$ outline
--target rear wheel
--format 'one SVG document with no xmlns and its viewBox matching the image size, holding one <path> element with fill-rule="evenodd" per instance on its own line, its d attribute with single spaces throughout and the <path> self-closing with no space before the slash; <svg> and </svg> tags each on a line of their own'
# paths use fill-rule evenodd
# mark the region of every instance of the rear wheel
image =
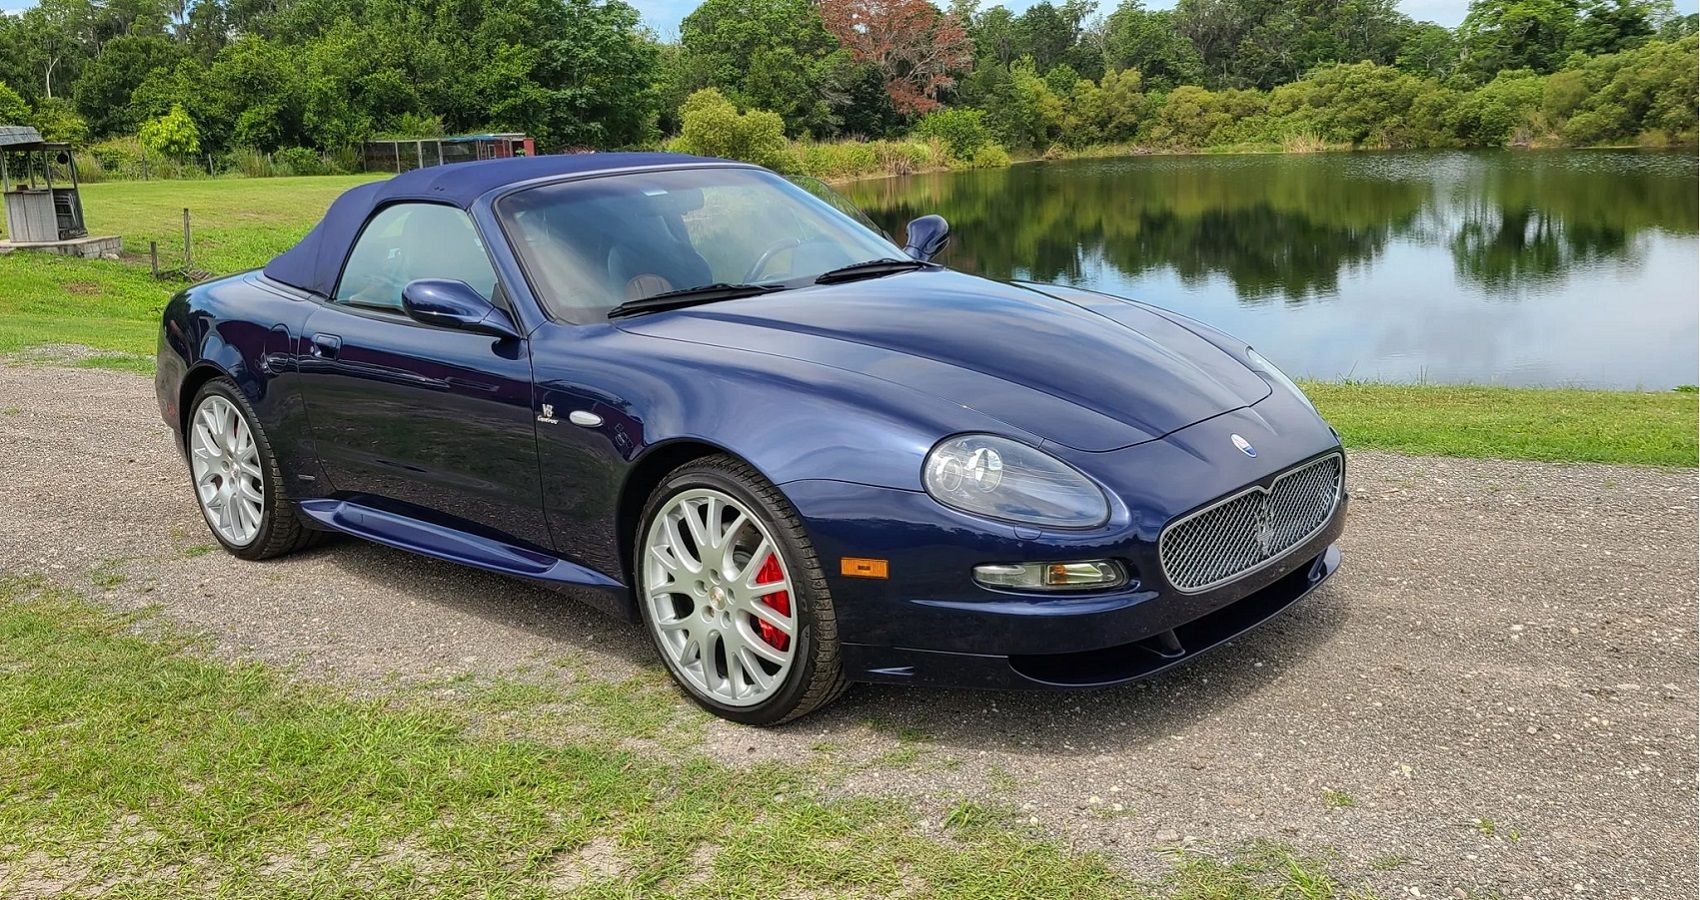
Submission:
<svg viewBox="0 0 1700 900">
<path fill-rule="evenodd" d="M 304 527 L 290 502 L 280 494 L 281 475 L 273 451 L 245 396 L 230 380 L 220 377 L 207 382 L 196 395 L 189 419 L 185 444 L 193 487 L 204 517 L 215 538 L 226 550 L 241 558 L 256 560 L 282 555 L 312 544 L 319 533 Z"/>
<path fill-rule="evenodd" d="M 798 516 L 780 492 L 750 467 L 727 456 L 714 456 L 680 467 L 657 488 L 646 508 L 635 554 L 639 607 L 657 648 L 674 677 L 693 700 L 717 715 L 747 724 L 771 725 L 797 718 L 836 698 L 844 688 L 834 612 L 821 569 Z"/>
</svg>

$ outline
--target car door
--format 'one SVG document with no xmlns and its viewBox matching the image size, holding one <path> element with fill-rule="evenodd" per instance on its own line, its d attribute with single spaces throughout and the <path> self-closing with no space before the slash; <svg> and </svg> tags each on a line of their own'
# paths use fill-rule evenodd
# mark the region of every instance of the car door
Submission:
<svg viewBox="0 0 1700 900">
<path fill-rule="evenodd" d="M 324 472 L 338 495 L 353 495 L 457 528 L 489 531 L 544 548 L 551 545 L 542 509 L 536 442 L 529 341 L 425 325 L 402 312 L 402 288 L 419 278 L 456 278 L 501 304 L 498 280 L 470 217 L 459 208 L 430 203 L 398 203 L 375 212 L 354 245 L 332 296 L 306 320 L 298 353 L 301 389 Z"/>
</svg>

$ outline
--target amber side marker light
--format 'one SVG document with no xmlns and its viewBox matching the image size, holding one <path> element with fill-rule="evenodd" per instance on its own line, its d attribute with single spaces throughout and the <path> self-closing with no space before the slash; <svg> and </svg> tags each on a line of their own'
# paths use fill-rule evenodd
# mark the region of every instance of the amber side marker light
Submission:
<svg viewBox="0 0 1700 900">
<path fill-rule="evenodd" d="M 883 559 L 858 558 L 844 557 L 841 561 L 841 573 L 846 576 L 884 579 L 888 578 L 888 561 Z"/>
</svg>

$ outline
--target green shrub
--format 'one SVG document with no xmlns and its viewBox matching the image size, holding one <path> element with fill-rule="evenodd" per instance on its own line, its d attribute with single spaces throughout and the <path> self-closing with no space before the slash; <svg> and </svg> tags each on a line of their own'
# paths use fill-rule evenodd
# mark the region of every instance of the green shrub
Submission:
<svg viewBox="0 0 1700 900">
<path fill-rule="evenodd" d="M 913 130 L 916 135 L 925 138 L 935 138 L 943 142 L 951 156 L 961 160 L 969 160 L 985 145 L 991 142 L 992 136 L 984 121 L 986 115 L 982 110 L 958 107 L 937 110 L 924 117 Z"/>
<path fill-rule="evenodd" d="M 98 168 L 104 177 L 115 179 L 141 179 L 143 175 L 143 151 L 135 135 L 121 135 L 89 145 L 84 152 L 78 154 L 79 173 L 86 178 L 88 172 Z"/>
<path fill-rule="evenodd" d="M 151 153 L 177 160 L 181 160 L 199 152 L 200 148 L 200 136 L 197 126 L 181 105 L 174 105 L 167 114 L 144 122 L 139 131 L 137 137 L 142 147 Z"/>
<path fill-rule="evenodd" d="M 1544 90 L 1544 78 L 1529 70 L 1503 71 L 1487 84 L 1462 96 L 1461 101 L 1451 116 L 1452 130 L 1467 146 L 1502 147 L 1510 143 L 1524 143 L 1531 137 L 1534 130 L 1534 116 L 1539 112 Z"/>
<path fill-rule="evenodd" d="M 9 124 L 13 125 L 26 124 L 29 120 L 29 109 L 23 98 L 2 81 L 0 81 L 0 124 Z"/>
<path fill-rule="evenodd" d="M 1010 166 L 1012 162 L 1010 155 L 1003 147 L 994 143 L 988 143 L 980 146 L 975 152 L 969 162 L 969 168 L 1001 168 Z"/>
<path fill-rule="evenodd" d="M 753 109 L 742 113 L 716 89 L 707 88 L 691 94 L 681 108 L 681 134 L 675 143 L 682 152 L 739 160 L 783 170 L 789 161 L 784 133 L 784 122 L 777 113 Z"/>
<path fill-rule="evenodd" d="M 36 106 L 30 118 L 30 122 L 46 140 L 64 142 L 76 145 L 86 144 L 89 137 L 89 126 L 85 119 L 76 112 L 70 102 L 61 98 L 43 98 Z"/>
<path fill-rule="evenodd" d="M 274 152 L 271 157 L 272 164 L 277 175 L 288 176 L 323 175 L 332 174 L 331 168 L 317 152 L 303 147 L 286 147 Z"/>
</svg>

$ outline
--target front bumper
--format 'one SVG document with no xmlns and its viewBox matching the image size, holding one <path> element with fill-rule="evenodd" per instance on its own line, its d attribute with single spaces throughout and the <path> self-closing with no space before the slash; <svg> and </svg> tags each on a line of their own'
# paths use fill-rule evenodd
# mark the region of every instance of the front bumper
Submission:
<svg viewBox="0 0 1700 900">
<path fill-rule="evenodd" d="M 1270 584 L 1209 613 L 1136 641 L 1082 651 L 1004 655 L 924 650 L 862 644 L 843 644 L 843 655 L 847 678 L 857 681 L 914 684 L 944 687 L 997 688 L 1092 688 L 1121 684 L 1154 675 L 1222 644 L 1285 611 L 1323 583 L 1339 566 L 1341 555 L 1338 547 L 1330 543 L 1321 554 L 1306 559 Z M 1095 626 L 1088 618 L 1069 623 L 1086 633 Z"/>
<path fill-rule="evenodd" d="M 1216 588 L 1187 594 L 1168 584 L 1158 554 L 1157 541 L 1167 523 L 1254 483 L 1267 486 L 1282 473 L 1339 450 L 1337 439 L 1318 420 L 1319 433 L 1281 434 L 1247 411 L 1225 415 L 1152 443 L 1104 455 L 1081 467 L 1103 478 L 1114 511 L 1104 527 L 1075 532 L 1035 531 L 988 522 L 948 510 L 921 492 L 821 480 L 791 482 L 782 486 L 801 514 L 824 567 L 835 604 L 847 675 L 851 680 L 979 687 L 1085 687 L 1119 683 L 1147 676 L 1203 652 L 1273 616 L 1306 595 L 1337 569 L 1348 500 L 1343 493 L 1325 526 L 1272 561 Z M 1137 579 L 1124 588 L 1107 592 L 1063 594 L 1005 593 L 974 584 L 972 567 L 984 563 L 1119 559 Z M 863 578 L 840 573 L 840 557 L 888 559 L 890 579 Z M 1244 433 L 1267 452 L 1256 457 L 1209 455 L 1214 447 L 1232 447 L 1228 435 Z"/>
</svg>

